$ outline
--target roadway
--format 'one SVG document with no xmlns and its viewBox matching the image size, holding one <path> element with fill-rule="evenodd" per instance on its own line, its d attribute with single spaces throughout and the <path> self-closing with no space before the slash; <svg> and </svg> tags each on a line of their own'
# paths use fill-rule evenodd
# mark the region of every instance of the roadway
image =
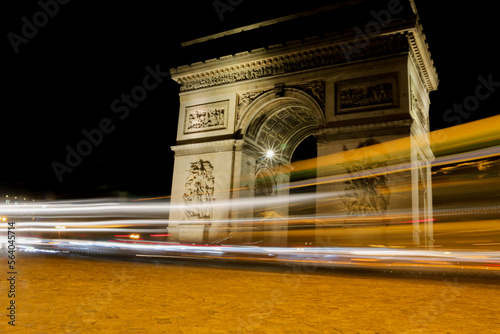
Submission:
<svg viewBox="0 0 500 334">
<path fill-rule="evenodd" d="M 6 317 L 2 316 L 0 332 L 50 334 L 59 333 L 290 333 L 374 334 L 407 333 L 500 333 L 500 320 L 497 315 L 500 307 L 499 279 L 493 277 L 447 273 L 432 273 L 356 270 L 293 266 L 272 266 L 229 263 L 165 260 L 142 258 L 104 258 L 67 254 L 46 254 L 18 252 L 17 259 L 16 327 L 8 326 Z M 0 286 L 2 292 L 1 309 L 6 310 L 8 282 L 2 278 Z M 7 262 L 3 253 L 2 263 Z"/>
</svg>

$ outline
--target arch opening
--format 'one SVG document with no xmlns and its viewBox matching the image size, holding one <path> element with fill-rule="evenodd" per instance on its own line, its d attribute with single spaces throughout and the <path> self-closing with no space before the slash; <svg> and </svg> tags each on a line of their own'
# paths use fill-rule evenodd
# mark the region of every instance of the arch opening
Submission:
<svg viewBox="0 0 500 334">
<path fill-rule="evenodd" d="M 286 245 L 288 238 L 288 218 L 290 211 L 290 177 L 293 173 L 293 161 L 300 159 L 307 154 L 313 153 L 310 157 L 316 157 L 316 141 L 313 135 L 324 123 L 323 111 L 316 102 L 303 92 L 297 92 L 290 88 L 285 96 L 277 97 L 273 94 L 269 94 L 254 101 L 248 108 L 239 123 L 243 135 L 242 162 L 243 169 L 242 173 L 243 187 L 248 186 L 252 189 L 249 195 L 256 198 L 252 215 L 257 223 L 251 238 L 252 242 L 261 242 L 276 245 Z M 258 204 L 262 202 L 263 197 L 267 198 L 264 205 Z"/>
<path fill-rule="evenodd" d="M 296 147 L 291 160 L 291 164 L 293 169 L 290 175 L 290 196 L 298 196 L 302 194 L 316 194 L 316 182 L 317 172 L 316 168 L 311 168 L 305 169 L 300 165 L 296 164 L 299 162 L 310 161 L 313 167 L 315 164 L 315 160 L 317 157 L 317 140 L 313 135 L 309 135 Z M 299 201 L 290 206 L 289 211 L 289 215 L 294 217 L 303 216 L 310 217 L 316 215 L 316 203 L 314 198 L 302 201 Z"/>
</svg>

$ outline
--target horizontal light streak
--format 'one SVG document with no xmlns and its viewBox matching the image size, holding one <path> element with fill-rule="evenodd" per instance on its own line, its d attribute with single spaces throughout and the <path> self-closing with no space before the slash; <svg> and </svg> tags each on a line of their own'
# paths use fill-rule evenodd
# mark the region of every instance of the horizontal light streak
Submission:
<svg viewBox="0 0 500 334">
<path fill-rule="evenodd" d="M 122 226 L 139 225 L 168 225 L 169 220 L 163 219 L 143 219 L 139 220 L 120 220 L 98 221 L 76 222 L 66 221 L 68 222 L 52 222 L 48 221 L 36 222 L 17 222 L 16 225 L 18 227 L 23 227 L 30 226 L 34 227 L 51 226 L 64 226 L 68 228 L 82 226 L 103 226 L 118 225 Z"/>
<path fill-rule="evenodd" d="M 293 183 L 289 186 L 292 188 L 324 184 L 405 171 L 411 170 L 415 166 L 408 160 L 412 145 L 410 138 L 402 138 L 397 140 L 325 156 L 312 160 L 294 163 L 295 172 L 320 167 L 330 171 L 333 175 Z M 171 210 L 184 210 L 186 205 L 172 205 L 169 201 L 148 203 L 143 199 L 132 200 L 132 202 L 120 202 L 119 200 L 102 199 L 98 200 L 62 201 L 43 202 L 39 204 L 0 205 L 0 213 L 10 219 L 21 218 L 95 218 L 118 217 L 140 217 L 147 221 L 136 223 L 150 225 L 176 223 L 167 219 L 160 221 L 157 216 L 168 217 Z M 431 142 L 437 158 L 432 162 L 432 166 L 436 166 L 478 159 L 500 156 L 500 115 L 485 119 L 419 136 L 412 140 L 422 140 Z M 276 207 L 308 203 L 314 205 L 322 200 L 337 199 L 343 197 L 343 192 L 323 192 L 272 197 L 272 205 Z M 255 210 L 269 205 L 270 199 L 266 197 L 252 198 L 225 200 L 218 200 L 213 203 L 213 209 L 230 208 L 234 212 L 240 210 Z M 360 157 L 368 157 L 377 161 L 387 161 L 389 166 L 372 169 L 346 175 L 343 163 L 354 161 Z M 123 224 L 117 220 L 113 223 L 101 222 L 72 222 L 73 226 L 104 226 L 108 224 Z M 19 226 L 52 226 L 53 222 L 42 222 L 38 225 L 19 222 Z M 460 153 L 467 148 L 476 149 L 472 152 Z M 130 221 L 124 224 L 135 224 Z"/>
<path fill-rule="evenodd" d="M 63 230 L 54 229 L 46 228 L 16 228 L 16 231 L 39 232 L 60 232 L 64 233 L 79 232 L 132 232 L 149 233 L 162 232 L 166 232 L 166 229 L 139 229 L 117 228 L 67 228 Z"/>
<path fill-rule="evenodd" d="M 261 262 L 268 261 L 279 263 L 292 263 L 322 266 L 350 266 L 361 267 L 425 269 L 433 268 L 433 270 L 448 269 L 458 270 L 465 269 L 500 271 L 500 252 L 494 251 L 417 250 L 357 247 L 348 248 L 336 247 L 267 247 L 228 245 L 223 246 L 207 245 L 193 245 L 138 241 L 127 243 L 122 242 L 98 241 L 59 240 L 55 239 L 38 240 L 34 238 L 20 238 L 18 246 L 43 247 L 56 251 L 86 250 L 106 253 L 107 248 L 114 252 L 129 250 L 135 253 L 127 253 L 131 256 L 159 258 L 187 258 L 240 260 Z"/>
</svg>

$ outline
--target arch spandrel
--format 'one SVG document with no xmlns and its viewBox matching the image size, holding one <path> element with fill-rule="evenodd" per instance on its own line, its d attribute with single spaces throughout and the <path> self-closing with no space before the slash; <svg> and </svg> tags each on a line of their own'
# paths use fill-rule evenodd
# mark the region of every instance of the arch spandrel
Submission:
<svg viewBox="0 0 500 334">
<path fill-rule="evenodd" d="M 244 112 L 237 126 L 243 135 L 243 138 L 246 143 L 250 144 L 264 152 L 270 149 L 279 152 L 280 157 L 283 162 L 289 162 L 294 150 L 298 146 L 301 141 L 319 128 L 324 126 L 325 120 L 323 110 L 314 99 L 307 94 L 299 90 L 292 88 L 285 88 L 282 96 L 277 97 L 275 92 L 271 91 L 263 94 L 249 105 Z"/>
<path fill-rule="evenodd" d="M 324 112 L 320 105 L 308 94 L 300 90 L 293 88 L 284 88 L 282 96 L 277 97 L 274 90 L 264 93 L 253 101 L 251 104 L 246 107 L 237 123 L 236 130 L 240 130 L 243 135 L 247 133 L 249 127 L 261 116 L 274 110 L 297 106 L 308 110 L 311 116 L 315 118 L 318 128 L 323 127 L 326 123 Z"/>
</svg>

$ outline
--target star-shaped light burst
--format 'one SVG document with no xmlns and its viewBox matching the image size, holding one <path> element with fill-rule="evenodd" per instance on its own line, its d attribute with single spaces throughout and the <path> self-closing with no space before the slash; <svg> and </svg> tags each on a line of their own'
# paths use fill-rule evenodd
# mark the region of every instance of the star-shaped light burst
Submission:
<svg viewBox="0 0 500 334">
<path fill-rule="evenodd" d="M 264 151 L 262 153 L 262 160 L 265 160 L 268 164 L 272 164 L 271 165 L 279 160 L 280 153 L 280 149 L 281 148 L 277 147 L 267 146 L 269 147 L 265 147 Z"/>
</svg>

